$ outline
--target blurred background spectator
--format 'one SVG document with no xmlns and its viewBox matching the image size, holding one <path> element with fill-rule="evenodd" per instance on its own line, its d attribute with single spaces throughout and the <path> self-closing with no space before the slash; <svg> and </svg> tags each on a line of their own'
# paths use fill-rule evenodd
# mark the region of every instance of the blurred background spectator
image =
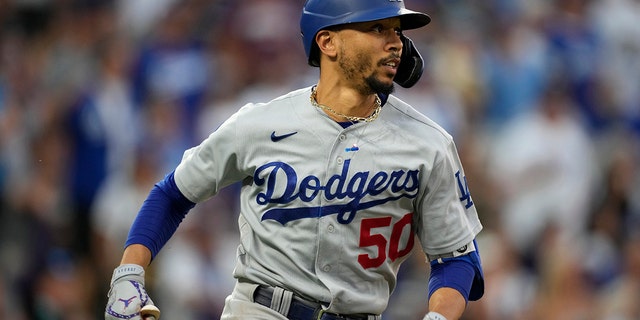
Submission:
<svg viewBox="0 0 640 320">
<path fill-rule="evenodd" d="M 118 262 L 130 224 L 150 188 L 178 163 L 184 150 L 199 142 L 244 103 L 270 100 L 287 91 L 314 84 L 318 70 L 307 66 L 299 36 L 300 0 L 250 0 L 228 1 L 182 0 L 39 0 L 0 2 L 0 319 L 101 319 L 111 272 Z M 443 125 L 456 139 L 468 177 L 469 184 L 485 228 L 479 238 L 487 285 L 484 299 L 471 303 L 464 319 L 591 319 L 640 320 L 640 111 L 640 2 L 636 0 L 563 0 L 413 1 L 406 6 L 429 13 L 434 21 L 425 29 L 408 31 L 427 62 L 424 76 L 415 88 L 397 90 L 397 94 Z M 194 210 L 149 269 L 148 288 L 168 319 L 218 319 L 225 298 L 233 286 L 232 272 L 237 241 L 237 187 L 231 186 Z M 423 255 L 417 251 L 402 269 L 385 320 L 421 319 L 426 309 L 426 281 L 429 271 Z"/>
</svg>

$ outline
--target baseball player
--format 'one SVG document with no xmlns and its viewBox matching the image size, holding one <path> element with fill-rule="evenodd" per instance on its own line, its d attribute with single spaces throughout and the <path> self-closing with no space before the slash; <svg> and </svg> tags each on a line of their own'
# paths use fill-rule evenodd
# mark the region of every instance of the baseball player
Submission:
<svg viewBox="0 0 640 320">
<path fill-rule="evenodd" d="M 303 42 L 309 65 L 321 68 L 317 84 L 285 94 L 269 102 L 246 104 L 199 145 L 186 151 L 180 164 L 151 190 L 130 230 L 121 264 L 114 270 L 105 315 L 107 319 L 137 319 L 141 306 L 153 303 L 144 290 L 144 270 L 167 242 L 189 210 L 230 184 L 241 181 L 241 210 L 238 220 L 240 238 L 233 277 L 237 279 L 235 288 L 226 299 L 222 319 L 380 319 L 394 289 L 399 268 L 417 244 L 426 253 L 431 265 L 428 295 L 429 312 L 423 319 L 457 319 L 463 314 L 467 301 L 481 298 L 484 289 L 482 269 L 475 237 L 482 229 L 452 137 L 435 123 L 393 95 L 394 83 L 409 88 L 422 76 L 423 61 L 410 39 L 402 34 L 403 30 L 420 28 L 431 22 L 428 15 L 406 9 L 402 0 L 308 0 L 304 5 L 300 22 Z"/>
</svg>

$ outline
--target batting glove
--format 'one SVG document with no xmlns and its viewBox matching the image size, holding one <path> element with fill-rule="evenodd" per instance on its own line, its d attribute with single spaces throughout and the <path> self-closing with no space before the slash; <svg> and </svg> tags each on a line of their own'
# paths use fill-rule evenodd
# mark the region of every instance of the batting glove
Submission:
<svg viewBox="0 0 640 320">
<path fill-rule="evenodd" d="M 149 304 L 153 305 L 153 301 L 149 297 L 144 287 L 145 278 L 144 277 L 145 272 L 143 267 L 135 264 L 124 264 L 115 269 L 112 276 L 107 305 L 105 311 L 105 320 L 114 320 L 125 319 L 140 320 L 140 311 L 141 307 Z"/>
<path fill-rule="evenodd" d="M 447 320 L 444 316 L 436 312 L 431 311 L 422 319 L 425 320 Z"/>
</svg>

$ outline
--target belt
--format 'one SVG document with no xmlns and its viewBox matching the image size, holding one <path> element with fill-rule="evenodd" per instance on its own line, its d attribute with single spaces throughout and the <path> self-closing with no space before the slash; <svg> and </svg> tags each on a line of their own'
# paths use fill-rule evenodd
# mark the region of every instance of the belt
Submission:
<svg viewBox="0 0 640 320">
<path fill-rule="evenodd" d="M 291 292 L 282 289 L 262 286 L 258 286 L 254 292 L 253 296 L 256 303 L 270 308 L 284 315 L 291 320 L 377 320 L 382 318 L 376 315 L 358 314 L 353 314 L 347 315 L 325 312 L 322 305 L 308 301 L 291 294 Z M 286 294 L 282 295 L 282 292 L 289 292 L 288 299 Z M 274 295 L 276 300 L 281 300 L 274 304 Z"/>
</svg>

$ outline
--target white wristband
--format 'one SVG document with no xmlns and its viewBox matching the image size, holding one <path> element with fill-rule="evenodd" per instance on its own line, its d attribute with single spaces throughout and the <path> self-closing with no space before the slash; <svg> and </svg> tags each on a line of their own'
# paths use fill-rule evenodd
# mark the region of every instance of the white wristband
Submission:
<svg viewBox="0 0 640 320">
<path fill-rule="evenodd" d="M 425 316 L 423 320 L 447 320 L 444 316 L 436 312 L 431 311 Z"/>
<path fill-rule="evenodd" d="M 142 279 L 138 281 L 144 284 L 144 280 L 145 272 L 143 267 L 139 265 L 133 264 L 126 264 L 116 267 L 112 275 L 111 283 L 113 283 L 120 278 L 126 276 L 135 276 Z"/>
</svg>

